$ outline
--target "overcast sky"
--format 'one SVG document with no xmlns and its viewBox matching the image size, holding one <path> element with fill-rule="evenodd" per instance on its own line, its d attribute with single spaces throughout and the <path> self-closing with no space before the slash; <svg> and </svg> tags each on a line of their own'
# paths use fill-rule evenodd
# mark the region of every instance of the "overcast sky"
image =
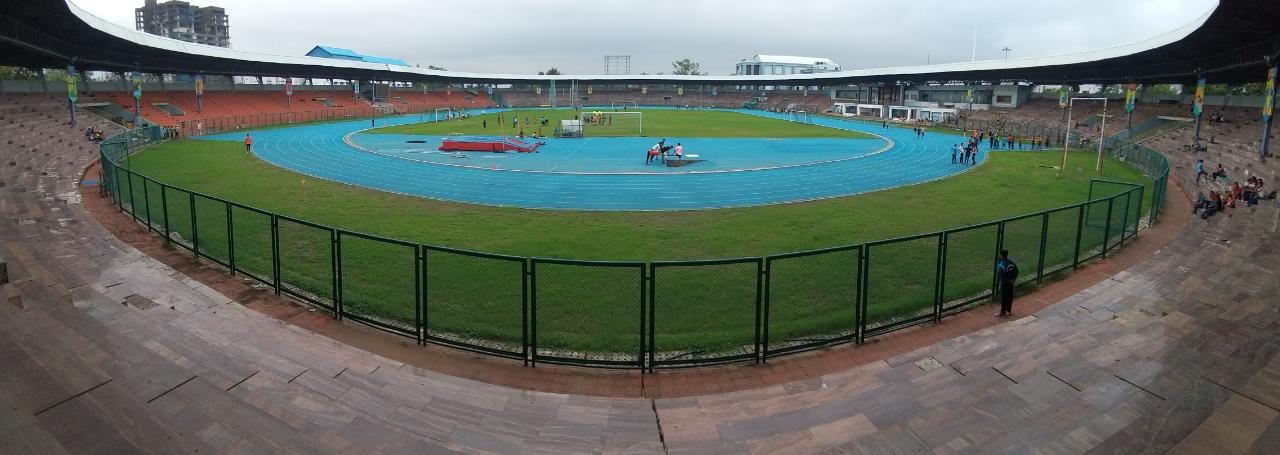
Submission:
<svg viewBox="0 0 1280 455">
<path fill-rule="evenodd" d="M 645 2 L 545 0 L 193 0 L 194 5 L 225 7 L 230 17 L 232 47 L 237 49 L 301 56 L 317 44 L 345 47 L 367 54 L 401 58 L 412 64 L 434 65 L 457 71 L 532 73 L 555 66 L 566 74 L 601 74 L 605 54 L 624 54 L 632 56 L 632 73 L 670 73 L 672 60 L 691 58 L 712 74 L 731 74 L 737 61 L 760 53 L 832 58 L 845 69 L 969 61 L 977 22 L 977 60 L 1004 58 L 1001 48 L 1011 47 L 1010 58 L 1055 55 L 1097 49 L 1146 39 L 1187 24 L 1214 7 L 1216 0 L 1085 0 L 1063 1 L 1003 0 L 785 0 L 649 0 Z M 144 0 L 72 0 L 82 8 L 111 21 L 134 29 L 134 11 Z"/>
</svg>

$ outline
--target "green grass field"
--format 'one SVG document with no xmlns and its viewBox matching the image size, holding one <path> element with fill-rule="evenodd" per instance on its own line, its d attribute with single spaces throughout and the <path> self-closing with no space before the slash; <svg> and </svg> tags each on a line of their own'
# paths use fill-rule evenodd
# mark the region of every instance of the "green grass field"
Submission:
<svg viewBox="0 0 1280 455">
<path fill-rule="evenodd" d="M 970 172 L 942 180 L 861 195 L 802 203 L 734 209 L 670 212 L 567 212 L 488 207 L 401 196 L 305 177 L 248 157 L 236 142 L 178 141 L 151 147 L 131 159 L 132 168 L 159 181 L 285 215 L 343 229 L 414 242 L 510 255 L 582 259 L 649 261 L 757 256 L 851 244 L 966 226 L 1086 201 L 1094 157 L 1089 151 L 1072 153 L 1066 174 L 1055 177 L 1056 152 L 999 152 Z M 538 264 L 536 286 L 538 349 L 571 357 L 622 358 L 640 351 L 640 268 Z M 655 273 L 655 340 L 660 359 L 726 355 L 751 348 L 755 330 L 756 261 L 702 266 L 660 266 Z M 429 334 L 518 352 L 521 344 L 521 262 L 431 250 L 427 252 L 426 327 Z M 857 249 L 775 260 L 770 266 L 770 346 L 777 347 L 849 333 L 854 324 L 859 254 Z M 140 216 L 149 208 L 158 224 L 167 202 L 169 227 L 186 241 L 193 239 L 192 200 L 201 251 L 270 281 L 272 272 L 270 216 L 232 207 L 233 252 L 229 249 L 226 205 L 169 188 L 162 203 L 159 185 L 121 185 L 123 195 L 132 193 Z M 345 311 L 411 332 L 415 324 L 414 247 L 343 234 L 340 239 L 341 291 Z M 933 311 L 939 236 L 868 246 L 867 323 L 872 328 Z M 281 279 L 290 289 L 326 301 L 332 286 L 330 231 L 284 220 L 279 223 Z M 942 301 L 958 303 L 989 291 L 997 228 L 993 225 L 947 234 Z M 1049 213 L 1044 261 L 1047 271 L 1069 266 L 1075 256 L 1080 208 Z M 1045 215 L 1005 223 L 1005 245 L 1022 266 L 1024 280 L 1034 279 Z M 1101 247 L 1106 221 L 1106 201 L 1090 206 L 1079 243 L 1082 258 Z M 1151 180 L 1129 165 L 1111 159 L 1106 178 L 1149 185 Z M 1114 206 L 1111 228 L 1113 245 L 1123 216 L 1131 218 L 1149 205 L 1150 189 L 1140 207 Z"/>
<path fill-rule="evenodd" d="M 628 114 L 613 115 L 613 120 L 602 125 L 587 125 L 584 129 L 584 136 L 638 136 L 641 131 L 643 136 L 682 137 L 822 138 L 867 138 L 872 136 L 864 133 L 790 122 L 769 118 L 722 111 L 674 110 L 640 110 L 644 119 Z M 522 131 L 527 135 L 535 134 L 550 135 L 561 120 L 574 118 L 576 114 L 572 110 L 559 109 L 555 110 L 517 110 L 502 113 L 503 122 L 498 122 L 498 114 L 477 115 L 466 119 L 410 124 L 378 128 L 367 132 L 373 133 L 439 135 L 459 134 L 476 135 L 515 135 Z M 549 126 L 539 127 L 539 119 L 547 118 Z M 513 129 L 511 122 L 512 117 L 519 117 L 518 125 Z M 588 116 L 592 110 L 583 110 Z M 605 110 L 604 114 L 614 114 Z"/>
</svg>

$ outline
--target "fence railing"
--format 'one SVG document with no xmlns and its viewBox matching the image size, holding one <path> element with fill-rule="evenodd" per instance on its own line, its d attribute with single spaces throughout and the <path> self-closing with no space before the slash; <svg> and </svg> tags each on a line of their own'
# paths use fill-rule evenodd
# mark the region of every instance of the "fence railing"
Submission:
<svg viewBox="0 0 1280 455">
<path fill-rule="evenodd" d="M 1088 201 L 975 225 L 892 239 L 758 257 L 695 261 L 591 261 L 492 254 L 380 237 L 298 219 L 156 181 L 128 168 L 128 154 L 164 138 L 155 127 L 124 132 L 101 143 L 102 187 L 120 209 L 170 243 L 273 289 L 276 294 L 293 296 L 333 315 L 415 340 L 520 360 L 526 365 L 553 363 L 646 370 L 732 362 L 760 362 L 791 353 L 843 343 L 854 343 L 919 324 L 939 321 L 996 297 L 999 288 L 994 271 L 999 250 L 1007 249 L 1024 272 L 1016 284 L 1027 287 L 1111 252 L 1137 237 L 1145 188 L 1139 184 L 1092 180 Z M 1110 144 L 1111 154 L 1143 168 L 1156 179 L 1148 220 L 1153 223 L 1162 209 L 1168 166 L 1161 155 L 1143 146 L 1116 141 Z"/>
</svg>

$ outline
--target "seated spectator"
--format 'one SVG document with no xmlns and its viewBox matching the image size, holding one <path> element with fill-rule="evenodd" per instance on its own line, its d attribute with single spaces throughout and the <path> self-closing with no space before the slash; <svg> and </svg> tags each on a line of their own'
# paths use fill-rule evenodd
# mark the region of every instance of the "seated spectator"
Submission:
<svg viewBox="0 0 1280 455">
<path fill-rule="evenodd" d="M 1228 177 L 1221 163 L 1219 163 L 1216 170 L 1211 174 L 1212 179 L 1224 178 L 1224 179 Z"/>
<path fill-rule="evenodd" d="M 1230 190 L 1231 196 L 1235 198 L 1239 198 L 1243 196 L 1243 189 L 1240 185 L 1238 181 L 1233 183 L 1233 184 Z"/>
</svg>

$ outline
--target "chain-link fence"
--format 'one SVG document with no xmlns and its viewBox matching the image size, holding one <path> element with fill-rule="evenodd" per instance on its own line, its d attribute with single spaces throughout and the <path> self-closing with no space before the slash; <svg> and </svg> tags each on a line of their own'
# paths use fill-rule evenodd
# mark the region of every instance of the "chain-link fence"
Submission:
<svg viewBox="0 0 1280 455">
<path fill-rule="evenodd" d="M 999 246 L 1000 223 L 992 223 L 944 233 L 944 250 L 942 260 L 945 266 L 939 281 L 941 289 L 943 312 L 952 312 L 963 308 L 970 304 L 990 299 L 993 291 L 990 270 L 994 269 Z"/>
<path fill-rule="evenodd" d="M 695 261 L 655 262 L 650 264 L 651 293 L 650 344 L 651 366 L 674 366 L 721 362 L 755 358 L 758 354 L 758 319 L 760 314 L 763 258 L 746 258 L 714 261 Z"/>
<path fill-rule="evenodd" d="M 425 250 L 425 335 L 430 340 L 527 360 L 524 348 L 527 344 L 526 319 L 527 287 L 525 258 L 427 246 Z"/>
<path fill-rule="evenodd" d="M 275 270 L 275 248 L 276 242 L 273 224 L 273 216 L 268 212 L 233 204 L 230 209 L 234 249 L 233 254 L 235 270 L 268 286 L 274 286 Z"/>
<path fill-rule="evenodd" d="M 248 207 L 151 180 L 119 164 L 130 152 L 160 139 L 154 132 L 132 132 L 102 144 L 103 188 L 123 211 L 174 243 L 273 289 L 347 318 L 410 338 L 524 361 L 647 369 L 743 361 L 762 362 L 771 357 L 841 343 L 852 343 L 920 323 L 936 321 L 991 299 L 995 280 L 994 264 L 1001 248 L 1021 265 L 1020 285 L 1031 284 L 1107 253 L 1137 235 L 1145 205 L 1147 222 L 1157 219 L 1167 180 L 1167 166 L 1160 155 L 1139 146 L 1111 144 L 1123 157 L 1157 173 L 1152 191 L 1131 183 L 1094 180 L 1087 202 L 997 221 L 896 239 L 762 257 L 707 261 L 605 262 L 509 256 L 426 245 L 341 230 Z"/>
<path fill-rule="evenodd" d="M 773 355 L 854 340 L 857 334 L 860 291 L 860 271 L 862 247 L 857 245 L 816 251 L 794 253 L 766 258 L 766 303 L 763 318 L 765 357 Z"/>
<path fill-rule="evenodd" d="M 277 257 L 280 291 L 319 306 L 327 311 L 334 312 L 334 302 L 336 298 L 336 265 L 335 246 L 337 241 L 335 230 L 319 225 L 286 217 L 277 217 Z"/>
<path fill-rule="evenodd" d="M 416 339 L 420 337 L 419 327 L 421 327 L 418 248 L 416 244 L 339 230 L 337 234 L 337 269 L 339 312 L 341 316 L 357 320 L 381 329 L 408 335 Z"/>
<path fill-rule="evenodd" d="M 938 272 L 944 234 L 938 233 L 870 243 L 866 247 L 866 260 L 867 276 L 865 280 L 864 336 L 874 335 L 932 319 L 937 312 L 938 295 L 940 278 Z M 976 274 L 990 275 L 988 271 L 970 271 Z"/>
<path fill-rule="evenodd" d="M 646 348 L 643 329 L 645 318 L 645 264 L 633 262 L 607 262 L 573 261 L 534 258 L 531 262 L 531 314 L 536 317 L 531 340 L 535 350 L 532 360 L 566 363 L 582 363 L 615 366 L 643 367 Z"/>
</svg>

